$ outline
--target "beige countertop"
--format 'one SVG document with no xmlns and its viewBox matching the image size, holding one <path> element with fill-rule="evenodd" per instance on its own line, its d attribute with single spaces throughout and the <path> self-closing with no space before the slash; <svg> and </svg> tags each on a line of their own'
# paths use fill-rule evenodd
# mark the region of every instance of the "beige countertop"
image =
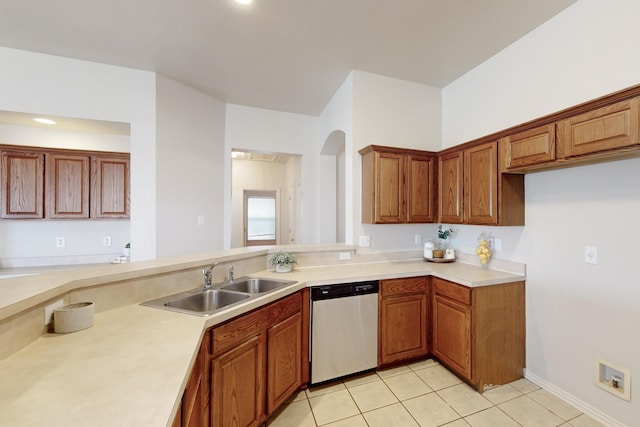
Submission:
<svg viewBox="0 0 640 427">
<path fill-rule="evenodd" d="M 436 264 L 419 261 L 383 262 L 300 268 L 284 275 L 269 271 L 258 272 L 251 276 L 284 278 L 297 281 L 294 285 L 242 303 L 208 317 L 199 317 L 133 304 L 96 314 L 93 326 L 86 330 L 64 335 L 47 334 L 0 362 L 0 425 L 19 426 L 163 426 L 171 424 L 194 357 L 205 329 L 308 286 L 363 280 L 432 275 L 473 287 L 524 280 L 525 276 L 496 270 L 486 270 L 464 263 Z M 127 275 L 127 268 L 119 274 Z"/>
</svg>

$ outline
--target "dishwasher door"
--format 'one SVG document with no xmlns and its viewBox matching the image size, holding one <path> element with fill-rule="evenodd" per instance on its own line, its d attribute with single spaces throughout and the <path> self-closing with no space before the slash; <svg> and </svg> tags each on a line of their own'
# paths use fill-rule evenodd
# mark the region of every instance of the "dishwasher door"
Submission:
<svg viewBox="0 0 640 427">
<path fill-rule="evenodd" d="M 311 350 L 311 385 L 348 375 L 376 368 L 377 364 L 378 306 L 378 293 L 342 297 L 312 301 Z"/>
</svg>

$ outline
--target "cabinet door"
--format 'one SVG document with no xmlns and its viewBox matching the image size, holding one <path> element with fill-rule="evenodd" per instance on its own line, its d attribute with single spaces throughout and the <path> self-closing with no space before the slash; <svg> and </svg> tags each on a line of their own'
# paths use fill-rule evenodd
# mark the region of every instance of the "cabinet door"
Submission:
<svg viewBox="0 0 640 427">
<path fill-rule="evenodd" d="M 439 173 L 439 204 L 438 202 L 440 222 L 449 223 L 463 223 L 463 151 L 459 152 L 451 153 L 439 157 L 439 165 L 438 169 Z"/>
<path fill-rule="evenodd" d="M 412 155 L 406 156 L 407 174 L 407 222 L 414 223 L 429 223 L 435 221 L 435 172 L 436 166 L 435 157 L 427 157 Z"/>
<path fill-rule="evenodd" d="M 130 201 L 129 196 L 129 158 L 119 157 L 93 157 L 91 168 L 91 217 L 96 218 L 128 218 Z"/>
<path fill-rule="evenodd" d="M 40 153 L 33 153 L 18 151 L 2 151 L 1 156 L 1 164 L 2 180 L 0 188 L 0 198 L 2 205 L 0 217 L 5 218 L 43 218 L 44 208 L 44 155 Z"/>
<path fill-rule="evenodd" d="M 376 158 L 375 183 L 376 188 L 375 195 L 375 223 L 400 223 L 405 222 L 405 208 L 404 173 L 404 156 L 393 153 L 375 153 Z"/>
<path fill-rule="evenodd" d="M 281 405 L 301 384 L 301 368 L 302 318 L 300 312 L 269 328 L 267 332 L 267 413 L 271 413 Z"/>
<path fill-rule="evenodd" d="M 446 365 L 471 380 L 471 311 L 470 307 L 460 304 L 454 301 L 436 294 L 433 303 L 433 353 Z"/>
<path fill-rule="evenodd" d="M 467 149 L 464 153 L 464 202 L 465 222 L 472 224 L 498 224 L 498 191 L 497 142 L 491 142 Z"/>
<path fill-rule="evenodd" d="M 212 413 L 212 426 L 217 427 L 225 427 L 232 426 L 243 427 L 260 425 L 264 417 L 264 371 L 265 353 L 264 334 L 260 334 L 249 339 L 225 353 L 213 359 L 211 368 L 213 388 L 211 409 Z"/>
<path fill-rule="evenodd" d="M 505 166 L 506 170 L 516 170 L 523 167 L 541 164 L 553 161 L 556 157 L 556 137 L 555 124 L 550 124 L 525 131 L 503 138 L 501 141 L 506 144 L 505 155 Z"/>
<path fill-rule="evenodd" d="M 412 295 L 382 298 L 380 302 L 379 341 L 379 367 L 400 361 L 428 355 L 427 334 L 427 294 L 416 294 Z"/>
<path fill-rule="evenodd" d="M 560 121 L 562 156 L 566 158 L 603 152 L 640 145 L 638 131 L 639 121 L 638 117 L 639 111 L 638 105 L 639 99 L 635 98 L 623 101 Z"/>
<path fill-rule="evenodd" d="M 47 173 L 46 186 L 46 217 L 51 218 L 89 218 L 89 168 L 90 164 L 88 156 L 83 156 L 63 154 L 46 154 L 46 169 Z"/>
</svg>

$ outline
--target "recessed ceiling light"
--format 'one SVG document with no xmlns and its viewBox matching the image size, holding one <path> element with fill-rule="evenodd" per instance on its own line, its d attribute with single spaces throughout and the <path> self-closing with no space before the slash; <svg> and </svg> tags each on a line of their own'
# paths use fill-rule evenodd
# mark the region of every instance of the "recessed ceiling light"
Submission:
<svg viewBox="0 0 640 427">
<path fill-rule="evenodd" d="M 33 120 L 40 123 L 45 124 L 52 125 L 57 123 L 53 120 L 44 118 L 34 118 Z"/>
<path fill-rule="evenodd" d="M 238 3 L 243 5 L 247 5 L 252 3 L 252 0 L 234 0 Z"/>
</svg>

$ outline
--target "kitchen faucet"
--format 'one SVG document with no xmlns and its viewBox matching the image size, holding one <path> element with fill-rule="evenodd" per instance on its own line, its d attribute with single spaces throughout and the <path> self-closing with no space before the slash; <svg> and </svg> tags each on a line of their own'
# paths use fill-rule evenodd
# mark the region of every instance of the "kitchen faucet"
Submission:
<svg viewBox="0 0 640 427">
<path fill-rule="evenodd" d="M 202 272 L 204 276 L 204 289 L 208 289 L 211 287 L 212 283 L 212 274 L 213 270 L 218 264 L 219 263 L 215 263 L 212 265 L 207 269 L 202 270 Z"/>
</svg>

